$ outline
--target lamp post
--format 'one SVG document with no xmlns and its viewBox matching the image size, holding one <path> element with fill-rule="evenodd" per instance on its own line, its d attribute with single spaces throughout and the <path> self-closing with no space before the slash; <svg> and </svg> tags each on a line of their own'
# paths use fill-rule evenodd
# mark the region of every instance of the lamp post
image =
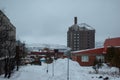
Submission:
<svg viewBox="0 0 120 80">
<path fill-rule="evenodd" d="M 57 56 L 58 52 L 58 49 L 54 49 L 54 56 L 52 57 L 53 61 L 52 66 L 52 76 L 54 76 L 54 60 L 56 60 L 58 55 Z"/>
<path fill-rule="evenodd" d="M 46 60 L 47 68 L 46 72 L 48 73 L 48 68 L 49 56 L 50 58 L 49 53 L 49 48 L 45 47 L 47 48 L 44 48 L 44 49 L 46 53 Z"/>
<path fill-rule="evenodd" d="M 46 71 L 48 74 L 48 63 L 47 66 L 47 71 Z"/>
<path fill-rule="evenodd" d="M 52 66 L 52 76 L 54 76 L 54 57 L 52 57 L 53 61 Z"/>
<path fill-rule="evenodd" d="M 67 63 L 67 80 L 69 80 L 69 61 L 71 52 L 70 54 L 71 50 L 71 48 L 68 48 L 65 52 L 66 56 L 67 54 L 67 60 L 68 58 Z"/>
<path fill-rule="evenodd" d="M 68 59 L 67 70 L 67 80 L 69 80 L 69 57 Z"/>
<path fill-rule="evenodd" d="M 46 72 L 48 73 L 48 57 L 46 58 L 47 64 L 47 68 Z"/>
</svg>

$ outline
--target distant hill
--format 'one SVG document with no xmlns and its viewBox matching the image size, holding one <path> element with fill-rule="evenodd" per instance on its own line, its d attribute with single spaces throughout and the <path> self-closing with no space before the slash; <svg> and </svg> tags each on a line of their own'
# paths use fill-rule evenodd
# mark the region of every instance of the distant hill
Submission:
<svg viewBox="0 0 120 80">
<path fill-rule="evenodd" d="M 43 44 L 37 43 L 34 43 L 30 44 L 26 44 L 26 48 L 27 47 L 29 51 L 40 51 L 42 49 L 46 48 L 53 49 L 66 50 L 67 48 L 68 47 L 64 45 L 54 44 Z"/>
<path fill-rule="evenodd" d="M 55 44 L 43 44 L 37 43 L 34 43 L 30 44 L 26 44 L 26 48 L 27 47 L 29 51 L 40 51 L 42 49 L 47 48 L 52 49 L 56 49 L 63 50 L 63 51 L 67 49 L 67 46 L 63 45 Z M 101 41 L 102 42 L 98 41 L 100 42 L 95 42 L 95 48 L 98 48 L 103 47 L 103 42 Z"/>
</svg>

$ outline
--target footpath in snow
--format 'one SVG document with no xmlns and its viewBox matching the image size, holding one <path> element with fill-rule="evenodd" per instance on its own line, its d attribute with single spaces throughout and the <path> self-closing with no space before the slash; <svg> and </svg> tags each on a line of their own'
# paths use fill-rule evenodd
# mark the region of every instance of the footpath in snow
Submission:
<svg viewBox="0 0 120 80">
<path fill-rule="evenodd" d="M 59 59 L 55 61 L 54 62 L 54 70 L 53 67 L 53 62 L 52 64 L 48 64 L 48 65 L 44 63 L 42 63 L 42 66 L 36 65 L 31 65 L 21 66 L 19 70 L 20 71 L 16 71 L 13 73 L 12 74 L 10 79 L 4 78 L 4 75 L 2 75 L 0 76 L 0 80 L 67 80 L 68 76 L 67 73 L 68 75 L 67 70 L 67 64 L 68 60 L 66 59 Z M 106 66 L 101 69 L 100 70 L 101 73 L 100 74 L 96 74 L 92 73 L 95 71 L 91 68 L 93 67 L 81 67 L 77 62 L 70 60 L 69 61 L 69 80 L 103 80 L 104 77 L 109 77 L 110 79 L 108 80 L 120 80 L 120 77 L 118 76 L 119 77 L 115 76 L 111 76 L 105 73 L 108 73 L 113 72 L 117 70 L 116 68 L 109 68 Z M 101 76 L 103 76 L 103 78 L 98 78 Z M 46 71 L 48 68 L 48 74 Z M 54 71 L 54 75 L 53 73 Z"/>
</svg>

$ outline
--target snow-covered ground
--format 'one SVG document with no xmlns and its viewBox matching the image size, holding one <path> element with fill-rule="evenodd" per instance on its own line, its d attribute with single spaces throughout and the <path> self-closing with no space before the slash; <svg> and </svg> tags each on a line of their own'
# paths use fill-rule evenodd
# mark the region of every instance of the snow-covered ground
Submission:
<svg viewBox="0 0 120 80">
<path fill-rule="evenodd" d="M 68 60 L 66 59 L 59 59 L 56 61 L 54 61 L 54 71 L 53 70 L 53 64 L 48 64 L 48 73 L 46 72 L 47 68 L 47 64 L 43 63 L 42 62 L 42 66 L 36 65 L 31 65 L 21 66 L 19 70 L 20 71 L 14 71 L 16 72 L 12 73 L 11 78 L 9 80 L 67 80 L 67 64 Z M 69 80 L 104 80 L 102 79 L 106 77 L 107 77 L 111 78 L 108 80 L 120 80 L 120 77 L 118 76 L 113 75 L 114 72 L 118 70 L 115 68 L 109 68 L 106 66 L 105 65 L 102 69 L 98 70 L 101 72 L 99 74 L 95 74 L 93 69 L 91 68 L 93 67 L 81 67 L 77 62 L 69 60 Z M 1 75 L 0 78 L 0 80 L 8 80 L 7 78 L 4 78 L 4 75 Z M 103 78 L 100 78 L 98 77 L 103 76 Z M 54 76 L 53 73 L 53 71 L 54 72 Z"/>
</svg>

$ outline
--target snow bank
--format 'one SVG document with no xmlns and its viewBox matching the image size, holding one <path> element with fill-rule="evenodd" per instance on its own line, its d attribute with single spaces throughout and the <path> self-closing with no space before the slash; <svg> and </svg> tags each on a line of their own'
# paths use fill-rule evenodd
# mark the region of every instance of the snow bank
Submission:
<svg viewBox="0 0 120 80">
<path fill-rule="evenodd" d="M 68 59 L 59 59 L 55 61 L 53 61 L 55 62 L 50 64 L 42 63 L 42 66 L 36 65 L 31 65 L 21 66 L 19 71 L 15 71 L 12 75 L 12 77 L 8 80 L 67 80 L 67 69 Z M 84 67 L 80 66 L 77 62 L 70 60 L 69 61 L 69 80 L 104 80 L 102 79 L 107 76 L 109 75 L 102 75 L 103 76 L 103 78 L 99 79 L 101 78 L 98 77 L 101 76 L 101 75 L 101 74 L 89 74 L 89 71 L 93 71 L 92 67 Z M 104 71 L 108 69 L 108 70 L 113 71 L 116 69 L 114 68 L 110 68 L 104 67 L 103 69 Z M 110 80 L 120 80 L 120 78 L 114 77 L 110 77 Z M 0 80 L 6 80 L 8 79 L 4 78 L 4 75 L 1 75 L 0 78 Z M 46 72 L 47 70 L 48 68 L 48 73 Z M 54 77 L 53 75 L 54 72 Z"/>
</svg>

